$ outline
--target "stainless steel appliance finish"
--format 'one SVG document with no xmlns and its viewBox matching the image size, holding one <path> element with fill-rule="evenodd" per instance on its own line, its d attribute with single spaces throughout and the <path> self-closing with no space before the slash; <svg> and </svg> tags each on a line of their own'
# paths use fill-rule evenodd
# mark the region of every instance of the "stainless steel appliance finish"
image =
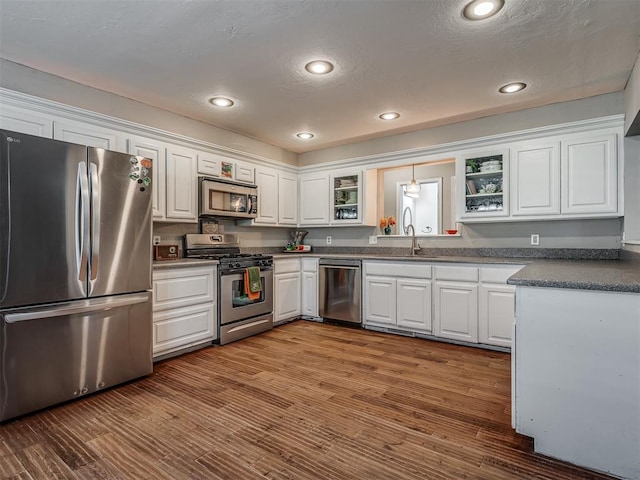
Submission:
<svg viewBox="0 0 640 480">
<path fill-rule="evenodd" d="M 258 205 L 257 186 L 253 185 L 239 184 L 216 179 L 201 177 L 199 179 L 200 194 L 199 199 L 199 216 L 212 216 L 242 218 L 256 218 Z"/>
<path fill-rule="evenodd" d="M 326 320 L 334 320 L 358 324 L 362 324 L 361 315 L 361 260 L 333 259 L 329 258 L 325 259 L 321 258 L 319 262 L 319 316 Z"/>
<path fill-rule="evenodd" d="M 151 160 L 23 134 L 0 129 L 0 421 L 126 381 L 152 372 L 151 337 L 151 218 Z"/>
<path fill-rule="evenodd" d="M 219 260 L 217 301 L 218 299 L 219 343 L 223 345 L 273 328 L 273 256 L 241 254 L 236 235 L 222 234 L 186 234 L 185 239 L 185 251 L 187 257 L 198 258 L 210 258 Z M 244 273 L 247 267 L 259 266 L 262 290 L 256 299 L 250 299 L 245 291 Z"/>
</svg>

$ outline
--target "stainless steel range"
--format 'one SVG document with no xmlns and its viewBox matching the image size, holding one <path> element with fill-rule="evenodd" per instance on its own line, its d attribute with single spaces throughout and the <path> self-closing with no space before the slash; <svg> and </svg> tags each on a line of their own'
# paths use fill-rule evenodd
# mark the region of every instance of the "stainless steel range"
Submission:
<svg viewBox="0 0 640 480">
<path fill-rule="evenodd" d="M 221 345 L 229 343 L 273 328 L 273 256 L 240 253 L 237 234 L 186 234 L 185 239 L 185 255 L 190 258 L 219 259 L 217 302 L 219 325 L 218 337 Z M 261 292 L 252 295 L 249 294 L 245 285 L 245 273 L 249 267 L 258 267 L 260 271 Z"/>
</svg>

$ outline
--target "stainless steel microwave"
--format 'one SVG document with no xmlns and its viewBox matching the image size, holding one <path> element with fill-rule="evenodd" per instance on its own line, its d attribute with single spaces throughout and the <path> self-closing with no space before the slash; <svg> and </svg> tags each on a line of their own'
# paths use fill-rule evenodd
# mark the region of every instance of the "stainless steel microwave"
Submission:
<svg viewBox="0 0 640 480">
<path fill-rule="evenodd" d="M 199 177 L 199 184 L 200 195 L 199 202 L 199 216 L 213 216 L 243 218 L 256 218 L 258 205 L 257 186 L 253 185 L 239 184 L 214 179 L 205 177 Z"/>
</svg>

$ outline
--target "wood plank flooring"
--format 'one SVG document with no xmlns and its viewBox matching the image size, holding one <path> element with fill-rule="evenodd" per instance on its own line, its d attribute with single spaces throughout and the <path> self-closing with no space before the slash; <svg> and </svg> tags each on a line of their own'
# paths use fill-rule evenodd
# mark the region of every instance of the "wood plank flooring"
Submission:
<svg viewBox="0 0 640 480">
<path fill-rule="evenodd" d="M 212 347 L 156 364 L 154 374 L 139 381 L 0 425 L 0 477 L 6 479 L 221 479 L 236 480 L 281 479 L 382 479 L 386 480 L 443 479 L 600 479 L 611 478 L 532 453 L 531 439 L 515 434 L 510 425 L 510 358 L 507 354 L 298 320 L 261 335 L 220 347 Z"/>
</svg>

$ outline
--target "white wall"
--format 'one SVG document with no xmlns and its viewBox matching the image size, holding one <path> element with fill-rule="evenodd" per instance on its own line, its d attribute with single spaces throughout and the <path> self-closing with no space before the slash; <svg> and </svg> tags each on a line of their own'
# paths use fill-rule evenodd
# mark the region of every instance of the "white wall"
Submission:
<svg viewBox="0 0 640 480">
<path fill-rule="evenodd" d="M 640 136 L 624 138 L 625 158 L 625 177 L 624 181 L 625 203 L 625 215 L 624 224 L 625 240 L 635 242 L 640 246 Z"/>
<path fill-rule="evenodd" d="M 640 116 L 640 53 L 639 53 L 633 70 L 625 88 L 624 94 L 625 100 L 625 132 L 628 132 L 632 124 L 637 117 Z M 639 125 L 634 124 L 634 130 L 640 129 Z M 640 122 L 640 117 L 637 121 Z"/>
<path fill-rule="evenodd" d="M 126 98 L 105 91 L 99 90 L 2 59 L 0 59 L 0 86 L 9 89 L 99 113 L 134 122 L 249 153 L 293 165 L 297 165 L 297 154 L 281 148 L 241 135 Z"/>
<path fill-rule="evenodd" d="M 306 166 L 314 164 L 392 152 L 438 145 L 464 140 L 552 125 L 624 113 L 624 97 L 622 92 L 618 92 L 579 100 L 555 104 L 463 122 L 396 135 L 300 154 L 299 165 Z"/>
</svg>

